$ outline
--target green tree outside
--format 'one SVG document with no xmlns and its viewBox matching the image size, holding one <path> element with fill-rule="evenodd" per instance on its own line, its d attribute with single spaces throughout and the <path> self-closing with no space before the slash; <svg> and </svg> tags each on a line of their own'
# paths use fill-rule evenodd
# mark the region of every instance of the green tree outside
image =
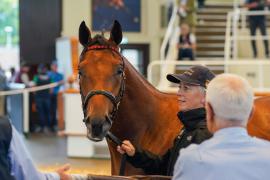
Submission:
<svg viewBox="0 0 270 180">
<path fill-rule="evenodd" d="M 7 26 L 13 27 L 12 28 L 11 36 L 12 38 L 12 45 L 18 45 L 19 41 L 19 23 L 18 10 L 19 12 L 18 5 L 18 0 L 1 0 L 0 7 L 0 46 L 2 46 L 6 45 L 7 39 L 7 33 L 5 30 Z"/>
</svg>

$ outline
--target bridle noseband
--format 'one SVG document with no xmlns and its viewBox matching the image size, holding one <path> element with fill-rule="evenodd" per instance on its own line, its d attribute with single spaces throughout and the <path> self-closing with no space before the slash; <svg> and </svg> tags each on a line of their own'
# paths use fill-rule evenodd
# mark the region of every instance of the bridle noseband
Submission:
<svg viewBox="0 0 270 180">
<path fill-rule="evenodd" d="M 87 106 L 89 101 L 93 96 L 98 95 L 102 95 L 106 97 L 110 100 L 113 105 L 113 109 L 108 118 L 107 116 L 106 119 L 112 126 L 112 124 L 116 116 L 120 103 L 125 91 L 125 79 L 126 79 L 124 71 L 125 69 L 124 59 L 116 47 L 111 46 L 107 45 L 89 45 L 91 46 L 87 46 L 83 51 L 84 52 L 91 50 L 99 50 L 110 49 L 118 54 L 121 58 L 123 70 L 121 73 L 121 80 L 120 89 L 118 95 L 112 95 L 114 94 L 110 92 L 105 90 L 93 90 L 89 92 L 88 92 L 86 96 L 83 95 L 81 89 L 81 84 L 80 87 L 80 92 L 82 99 L 82 105 L 84 116 L 83 122 L 86 123 L 88 118 L 87 113 Z"/>
</svg>

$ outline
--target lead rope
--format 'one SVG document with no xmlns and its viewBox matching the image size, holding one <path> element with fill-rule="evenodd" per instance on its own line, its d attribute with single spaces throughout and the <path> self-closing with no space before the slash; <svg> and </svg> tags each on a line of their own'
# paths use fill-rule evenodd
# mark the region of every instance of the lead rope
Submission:
<svg viewBox="0 0 270 180">
<path fill-rule="evenodd" d="M 121 158 L 121 160 L 119 172 L 119 176 L 124 176 L 125 168 L 126 161 L 127 155 L 128 154 L 124 153 Z M 108 130 L 106 137 L 111 140 L 111 141 L 117 145 L 121 146 L 122 145 L 122 141 L 114 135 L 109 131 Z"/>
</svg>

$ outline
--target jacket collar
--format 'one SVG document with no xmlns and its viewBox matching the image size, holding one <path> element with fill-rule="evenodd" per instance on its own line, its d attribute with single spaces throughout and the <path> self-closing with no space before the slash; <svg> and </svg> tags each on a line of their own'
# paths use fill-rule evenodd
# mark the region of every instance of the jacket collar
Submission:
<svg viewBox="0 0 270 180">
<path fill-rule="evenodd" d="M 199 126 L 206 126 L 206 120 L 205 122 L 206 114 L 205 108 L 198 108 L 196 109 L 195 109 L 187 111 L 182 111 L 178 112 L 177 117 L 178 115 L 179 120 L 183 123 L 185 129 L 190 130 L 192 130 L 198 127 Z"/>
<path fill-rule="evenodd" d="M 241 127 L 227 127 L 229 128 L 224 128 L 219 130 L 214 133 L 214 136 L 217 137 L 233 136 L 239 136 L 237 135 L 244 136 L 248 136 L 247 130 L 245 128 Z"/>
</svg>

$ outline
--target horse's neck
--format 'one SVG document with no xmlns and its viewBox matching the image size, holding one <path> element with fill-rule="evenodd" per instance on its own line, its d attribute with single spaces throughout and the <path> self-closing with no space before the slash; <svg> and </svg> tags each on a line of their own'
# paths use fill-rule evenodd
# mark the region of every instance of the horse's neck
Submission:
<svg viewBox="0 0 270 180">
<path fill-rule="evenodd" d="M 125 81 L 126 86 L 125 97 L 123 103 L 124 104 L 130 107 L 134 107 L 134 111 L 138 111 L 136 112 L 141 113 L 145 112 L 145 108 L 139 108 L 137 107 L 143 106 L 147 106 L 148 109 L 156 109 L 157 104 L 160 98 L 156 98 L 162 96 L 162 93 L 161 93 L 152 86 L 132 65 L 126 60 L 126 83 Z M 141 103 L 146 103 L 144 104 Z"/>
<path fill-rule="evenodd" d="M 122 99 L 115 123 L 112 128 L 114 132 L 120 136 L 125 135 L 122 138 L 133 140 L 138 140 L 138 136 L 143 135 L 139 132 L 146 132 L 156 127 L 165 122 L 160 122 L 157 117 L 162 113 L 161 107 L 162 109 L 161 103 L 169 103 L 172 99 L 176 100 L 175 96 L 162 93 L 157 90 L 149 83 L 126 61 L 126 83 L 126 88 L 123 99 Z"/>
</svg>

